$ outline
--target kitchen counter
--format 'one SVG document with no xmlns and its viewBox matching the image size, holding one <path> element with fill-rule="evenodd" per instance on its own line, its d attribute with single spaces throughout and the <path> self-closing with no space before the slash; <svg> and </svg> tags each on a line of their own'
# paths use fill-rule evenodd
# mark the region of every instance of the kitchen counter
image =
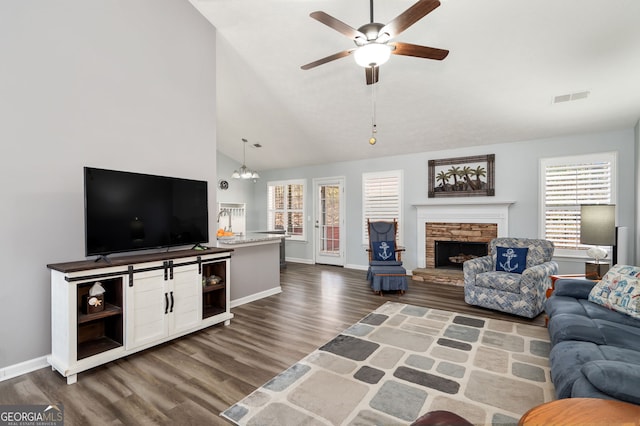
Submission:
<svg viewBox="0 0 640 426">
<path fill-rule="evenodd" d="M 246 303 L 277 294 L 282 291 L 280 284 L 280 252 L 284 235 L 267 233 L 250 232 L 246 234 L 224 237 L 216 241 L 216 248 L 221 249 L 232 249 L 232 256 L 230 264 L 231 274 L 230 298 L 232 308 Z"/>
<path fill-rule="evenodd" d="M 284 236 L 282 234 L 260 233 L 249 233 L 241 235 L 236 235 L 232 237 L 228 237 L 218 238 L 217 243 L 217 247 L 223 248 L 227 248 L 228 246 L 251 245 L 277 242 L 279 243 Z"/>
</svg>

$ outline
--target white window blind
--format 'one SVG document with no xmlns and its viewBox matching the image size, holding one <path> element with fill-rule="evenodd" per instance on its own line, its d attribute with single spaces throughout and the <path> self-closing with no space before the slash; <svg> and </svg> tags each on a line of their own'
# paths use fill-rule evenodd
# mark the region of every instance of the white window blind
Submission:
<svg viewBox="0 0 640 426">
<path fill-rule="evenodd" d="M 363 244 L 368 245 L 367 219 L 374 221 L 378 221 L 382 220 L 387 221 L 398 220 L 398 242 L 402 245 L 402 231 L 403 227 L 402 220 L 402 170 L 368 173 L 363 173 Z"/>
<path fill-rule="evenodd" d="M 268 222 L 270 230 L 285 230 L 292 240 L 306 240 L 305 213 L 305 184 L 304 180 L 292 180 L 294 181 L 268 182 Z"/>
<path fill-rule="evenodd" d="M 577 250 L 583 250 L 589 247 L 580 244 L 580 204 L 611 204 L 615 202 L 615 153 L 603 153 L 595 155 L 542 159 L 543 183 L 543 196 L 544 238 L 554 242 L 556 249 Z"/>
</svg>

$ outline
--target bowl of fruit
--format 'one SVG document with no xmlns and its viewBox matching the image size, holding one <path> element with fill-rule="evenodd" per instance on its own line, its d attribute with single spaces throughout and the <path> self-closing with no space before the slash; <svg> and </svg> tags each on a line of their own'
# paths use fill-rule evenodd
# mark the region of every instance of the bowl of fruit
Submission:
<svg viewBox="0 0 640 426">
<path fill-rule="evenodd" d="M 235 238 L 233 232 L 229 231 L 227 231 L 223 228 L 219 228 L 217 231 L 217 239 L 220 240 L 230 240 Z"/>
</svg>

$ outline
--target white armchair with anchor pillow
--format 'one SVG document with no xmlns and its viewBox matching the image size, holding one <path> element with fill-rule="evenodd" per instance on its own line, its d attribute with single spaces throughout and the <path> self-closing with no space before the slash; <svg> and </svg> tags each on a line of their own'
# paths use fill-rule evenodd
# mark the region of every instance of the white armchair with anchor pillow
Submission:
<svg viewBox="0 0 640 426">
<path fill-rule="evenodd" d="M 534 318 L 542 312 L 544 305 L 546 290 L 551 284 L 550 276 L 558 273 L 558 264 L 552 260 L 554 249 L 553 243 L 547 240 L 520 238 L 496 238 L 489 243 L 489 255 L 466 261 L 463 265 L 465 301 L 469 304 L 483 307 L 530 318 Z"/>
</svg>

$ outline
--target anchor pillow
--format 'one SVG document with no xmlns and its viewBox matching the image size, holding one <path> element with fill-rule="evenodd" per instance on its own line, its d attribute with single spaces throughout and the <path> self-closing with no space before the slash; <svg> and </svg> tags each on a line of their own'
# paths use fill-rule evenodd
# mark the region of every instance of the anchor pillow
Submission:
<svg viewBox="0 0 640 426">
<path fill-rule="evenodd" d="M 498 245 L 497 249 L 496 266 L 496 271 L 501 271 L 520 274 L 526 269 L 526 264 L 528 248 L 523 248 L 499 247 Z"/>
<path fill-rule="evenodd" d="M 380 241 L 378 242 L 372 242 L 373 252 L 373 260 L 380 261 L 388 261 L 395 260 L 395 241 Z"/>
</svg>

